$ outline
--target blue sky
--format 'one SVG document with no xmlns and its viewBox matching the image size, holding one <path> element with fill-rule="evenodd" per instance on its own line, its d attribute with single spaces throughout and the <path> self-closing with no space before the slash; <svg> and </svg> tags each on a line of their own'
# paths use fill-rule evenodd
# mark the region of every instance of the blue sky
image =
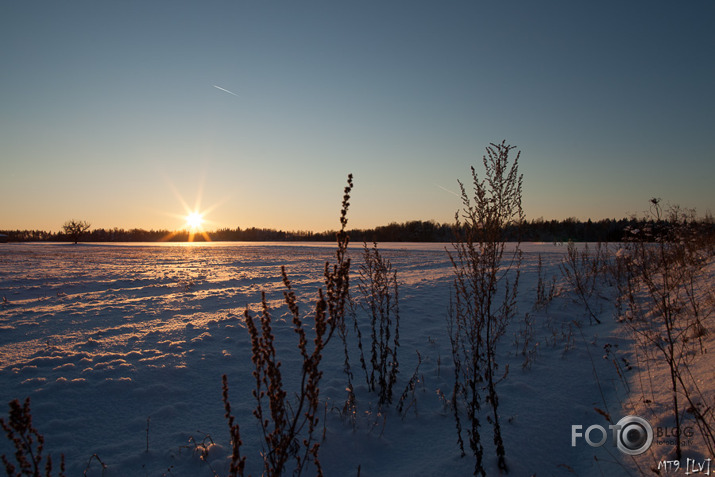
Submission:
<svg viewBox="0 0 715 477">
<path fill-rule="evenodd" d="M 4 1 L 0 2 L 0 183 L 5 205 L 0 210 L 0 229 L 31 228 L 58 230 L 68 218 L 86 219 L 96 227 L 181 228 L 185 205 L 205 212 L 206 228 L 259 226 L 295 230 L 335 229 L 346 174 L 356 175 L 349 225 L 360 228 L 413 219 L 451 221 L 459 205 L 457 179 L 468 181 L 470 165 L 480 166 L 486 145 L 505 139 L 522 151 L 520 169 L 524 176 L 524 207 L 528 218 L 619 218 L 645 210 L 651 196 L 705 213 L 714 206 L 715 148 L 715 5 L 712 1 L 666 2 L 481 1 L 463 2 L 386 1 L 337 2 L 177 1 Z"/>
</svg>

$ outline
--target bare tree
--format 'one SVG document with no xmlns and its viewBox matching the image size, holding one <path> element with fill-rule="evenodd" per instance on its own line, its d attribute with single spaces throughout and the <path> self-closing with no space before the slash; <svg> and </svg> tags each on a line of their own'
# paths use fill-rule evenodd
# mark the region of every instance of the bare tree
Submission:
<svg viewBox="0 0 715 477">
<path fill-rule="evenodd" d="M 66 222 L 62 227 L 65 233 L 69 236 L 70 240 L 77 244 L 82 235 L 91 227 L 91 223 L 84 221 L 78 221 L 73 219 Z"/>
</svg>

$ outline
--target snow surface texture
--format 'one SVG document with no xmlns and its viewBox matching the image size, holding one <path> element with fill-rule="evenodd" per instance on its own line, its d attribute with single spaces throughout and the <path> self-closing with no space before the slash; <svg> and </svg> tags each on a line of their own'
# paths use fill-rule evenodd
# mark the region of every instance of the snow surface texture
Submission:
<svg viewBox="0 0 715 477">
<path fill-rule="evenodd" d="M 301 311 L 309 315 L 321 284 L 324 263 L 333 258 L 334 248 L 327 244 L 211 244 L 205 245 L 152 245 L 134 246 L 37 244 L 7 244 L 0 247 L 0 294 L 5 297 L 0 314 L 0 415 L 7 417 L 7 402 L 30 396 L 34 425 L 46 438 L 45 450 L 57 464 L 61 452 L 67 459 L 68 475 L 103 475 L 95 454 L 107 465 L 104 475 L 195 476 L 227 475 L 230 456 L 229 434 L 221 398 L 221 375 L 227 373 L 233 410 L 241 429 L 248 474 L 262 474 L 260 429 L 251 413 L 254 406 L 250 340 L 242 318 L 246 306 L 257 312 L 263 290 L 272 308 L 277 349 L 288 394 L 296 390 L 295 378 L 301 365 L 280 279 L 280 266 L 284 264 L 301 302 Z M 542 255 L 545 279 L 556 276 L 567 247 L 550 244 L 522 244 L 525 254 L 517 315 L 499 345 L 501 369 L 509 365 L 508 376 L 498 387 L 509 475 L 638 475 L 637 463 L 609 444 L 593 449 L 582 440 L 571 446 L 572 425 L 609 424 L 594 408 L 618 417 L 627 415 L 628 383 L 637 380 L 638 368 L 622 379 L 612 361 L 613 357 L 635 363 L 632 340 L 614 318 L 613 289 L 603 286 L 593 303 L 603 324 L 590 326 L 587 313 L 568 290 L 562 290 L 547 307 L 535 311 L 537 256 Z M 418 351 L 422 358 L 412 405 L 402 417 L 393 405 L 379 410 L 377 394 L 367 392 L 357 354 L 351 356 L 357 400 L 355 426 L 341 413 L 346 399 L 342 344 L 336 335 L 325 352 L 320 390 L 324 408 L 319 434 L 326 433 L 319 455 L 327 476 L 360 476 L 472 475 L 473 456 L 460 457 L 453 414 L 448 402 L 453 384 L 453 368 L 446 320 L 453 271 L 443 244 L 379 244 L 399 276 L 401 317 L 398 379 L 394 392 L 399 397 L 416 368 Z M 482 419 L 487 475 L 498 474 L 489 424 Z M 524 314 L 533 319 L 533 336 L 529 346 L 530 366 L 524 367 Z M 638 465 L 648 470 L 662 455 L 651 453 L 639 457 Z M 361 262 L 360 248 L 350 247 L 354 273 Z M 10 441 L 0 438 L 0 454 L 13 455 Z M 712 360 L 698 364 L 705 376 L 712 376 Z M 610 345 L 610 356 L 604 356 L 604 345 Z M 582 335 L 573 320 L 582 322 Z"/>
</svg>

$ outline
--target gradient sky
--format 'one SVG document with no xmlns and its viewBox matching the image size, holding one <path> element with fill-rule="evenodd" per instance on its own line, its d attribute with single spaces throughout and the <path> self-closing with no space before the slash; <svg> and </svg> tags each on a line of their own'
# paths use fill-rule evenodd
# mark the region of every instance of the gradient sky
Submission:
<svg viewBox="0 0 715 477">
<path fill-rule="evenodd" d="M 0 229 L 59 229 L 68 218 L 88 220 L 95 227 L 182 228 L 185 203 L 206 212 L 207 228 L 250 226 L 319 231 L 337 228 L 342 191 L 348 171 L 356 175 L 349 226 L 359 228 L 417 219 L 451 221 L 459 205 L 457 179 L 468 181 L 470 165 L 480 166 L 486 145 L 504 140 L 522 150 L 520 169 L 524 176 L 524 207 L 528 218 L 621 218 L 645 210 L 652 196 L 704 213 L 715 206 L 715 4 L 712 0 L 672 1 L 337 1 L 0 1 Z"/>
</svg>

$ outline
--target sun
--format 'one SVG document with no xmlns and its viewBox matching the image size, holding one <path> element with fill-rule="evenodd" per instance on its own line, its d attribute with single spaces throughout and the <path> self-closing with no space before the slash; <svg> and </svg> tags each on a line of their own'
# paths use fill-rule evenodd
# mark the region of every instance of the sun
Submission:
<svg viewBox="0 0 715 477">
<path fill-rule="evenodd" d="M 202 207 L 203 184 L 203 180 L 200 181 L 196 199 L 193 207 L 188 204 L 176 186 L 167 178 L 167 182 L 172 191 L 183 208 L 184 213 L 166 213 L 170 216 L 183 222 L 182 226 L 173 231 L 168 232 L 163 239 L 165 241 L 176 241 L 178 237 L 185 237 L 186 242 L 193 242 L 195 238 L 202 242 L 210 242 L 211 238 L 207 229 L 216 225 L 216 223 L 209 219 L 211 212 L 228 200 L 228 197 L 207 207 Z"/>
<path fill-rule="evenodd" d="M 204 221 L 203 216 L 201 213 L 195 211 L 190 213 L 185 217 L 186 223 L 186 227 L 190 230 L 194 231 L 201 230 Z"/>
</svg>

